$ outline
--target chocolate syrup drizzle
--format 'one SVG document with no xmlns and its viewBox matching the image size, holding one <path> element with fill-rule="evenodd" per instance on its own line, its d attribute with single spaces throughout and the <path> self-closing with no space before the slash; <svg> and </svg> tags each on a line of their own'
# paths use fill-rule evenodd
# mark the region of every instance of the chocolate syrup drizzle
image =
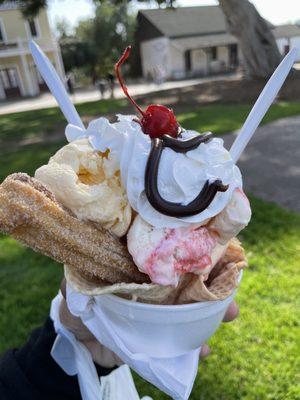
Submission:
<svg viewBox="0 0 300 400">
<path fill-rule="evenodd" d="M 158 190 L 158 170 L 161 156 L 164 148 L 169 147 L 174 151 L 180 153 L 185 153 L 198 147 L 201 143 L 205 143 L 211 140 L 213 134 L 209 133 L 204 133 L 206 134 L 199 135 L 187 140 L 180 140 L 164 134 L 161 139 L 159 138 L 152 139 L 152 147 L 148 158 L 145 175 L 145 191 L 149 202 L 156 210 L 165 215 L 176 217 L 186 217 L 195 215 L 201 212 L 207 208 L 213 200 L 218 191 L 224 192 L 228 189 L 229 185 L 223 185 L 222 181 L 218 179 L 211 183 L 207 180 L 197 197 L 187 205 L 183 205 L 179 203 L 174 203 L 163 199 Z"/>
</svg>

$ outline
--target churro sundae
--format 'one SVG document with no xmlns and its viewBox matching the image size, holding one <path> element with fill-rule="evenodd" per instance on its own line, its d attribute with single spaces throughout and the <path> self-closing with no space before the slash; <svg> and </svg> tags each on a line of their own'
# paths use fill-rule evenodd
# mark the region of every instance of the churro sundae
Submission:
<svg viewBox="0 0 300 400">
<path fill-rule="evenodd" d="M 243 250 L 236 236 L 248 223 L 251 217 L 249 201 L 243 191 L 241 174 L 220 138 L 214 138 L 210 132 L 201 133 L 181 128 L 172 110 L 160 105 L 150 105 L 143 111 L 129 95 L 119 69 L 129 55 L 128 47 L 116 67 L 116 74 L 125 93 L 142 117 L 117 115 L 117 122 L 111 123 L 105 117 L 92 121 L 86 130 L 69 124 L 66 129 L 66 136 L 70 143 L 63 147 L 49 160 L 48 164 L 40 167 L 32 179 L 25 174 L 15 174 L 7 178 L 0 187 L 0 231 L 10 234 L 18 240 L 64 264 L 66 279 L 79 291 L 89 294 L 114 293 L 150 302 L 175 303 L 222 299 L 229 295 L 237 284 L 238 272 L 247 265 Z"/>
</svg>

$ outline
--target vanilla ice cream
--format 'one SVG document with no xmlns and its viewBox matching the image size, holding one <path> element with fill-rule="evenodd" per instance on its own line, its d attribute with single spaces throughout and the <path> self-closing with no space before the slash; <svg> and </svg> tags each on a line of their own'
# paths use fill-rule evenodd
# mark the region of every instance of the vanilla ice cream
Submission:
<svg viewBox="0 0 300 400">
<path fill-rule="evenodd" d="M 209 224 L 209 228 L 216 231 L 218 235 L 218 243 L 224 244 L 234 237 L 238 235 L 239 232 L 247 226 L 251 218 L 251 210 L 248 198 L 241 189 L 236 189 L 233 194 L 227 206 L 218 215 L 213 218 Z"/>
<path fill-rule="evenodd" d="M 75 214 L 80 220 L 89 220 L 104 227 L 118 236 L 123 236 L 128 230 L 131 220 L 131 208 L 127 199 L 126 192 L 122 185 L 120 178 L 120 173 L 116 165 L 115 161 L 110 155 L 109 150 L 102 152 L 94 150 L 87 138 L 81 138 L 63 147 L 50 159 L 48 164 L 43 166 L 36 171 L 35 177 L 51 189 L 58 201 Z"/>
</svg>

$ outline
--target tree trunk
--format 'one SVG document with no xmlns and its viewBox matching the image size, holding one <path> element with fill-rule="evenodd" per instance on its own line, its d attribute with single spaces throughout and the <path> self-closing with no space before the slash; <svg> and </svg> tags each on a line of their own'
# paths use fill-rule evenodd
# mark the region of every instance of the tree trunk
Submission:
<svg viewBox="0 0 300 400">
<path fill-rule="evenodd" d="M 237 38 L 242 51 L 246 76 L 249 78 L 268 78 L 273 72 L 282 59 L 278 49 L 275 39 L 269 25 L 266 20 L 261 17 L 254 5 L 247 0 L 219 0 L 220 7 L 225 15 L 230 32 Z"/>
</svg>

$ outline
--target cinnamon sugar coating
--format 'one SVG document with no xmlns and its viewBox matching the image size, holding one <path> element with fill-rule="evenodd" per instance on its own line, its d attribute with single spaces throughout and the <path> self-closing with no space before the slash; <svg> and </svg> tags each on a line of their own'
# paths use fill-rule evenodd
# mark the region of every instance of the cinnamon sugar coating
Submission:
<svg viewBox="0 0 300 400">
<path fill-rule="evenodd" d="M 17 240 L 37 251 L 82 272 L 86 276 L 104 283 L 131 282 L 140 283 L 149 282 L 149 278 L 138 270 L 133 262 L 125 244 L 106 230 L 96 227 L 92 223 L 81 221 L 72 215 L 59 204 L 52 193 L 41 183 L 25 174 L 19 173 L 8 176 L 0 186 L 0 231 L 4 233 L 9 234 Z"/>
</svg>

